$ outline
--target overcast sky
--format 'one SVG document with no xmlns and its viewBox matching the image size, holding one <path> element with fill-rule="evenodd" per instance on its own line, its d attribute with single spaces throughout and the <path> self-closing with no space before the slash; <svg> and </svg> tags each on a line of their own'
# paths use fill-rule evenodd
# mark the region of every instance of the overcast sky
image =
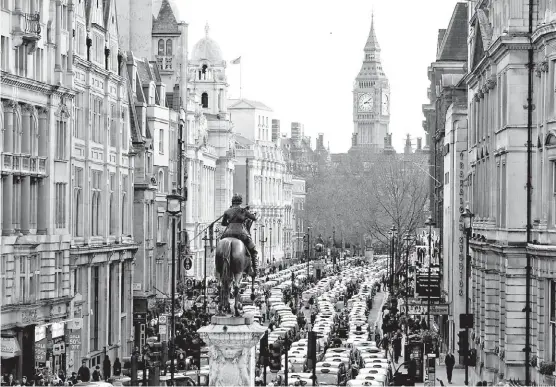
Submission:
<svg viewBox="0 0 556 387">
<path fill-rule="evenodd" d="M 304 122 L 306 134 L 313 137 L 322 132 L 333 153 L 346 152 L 351 145 L 351 135 L 353 131 L 352 110 L 352 90 L 354 80 L 360 69 L 363 57 L 363 50 L 371 24 L 371 13 L 374 8 L 376 34 L 382 50 L 382 64 L 391 86 L 391 117 L 390 130 L 393 135 L 393 145 L 399 151 L 403 150 L 405 136 L 409 132 L 415 144 L 415 137 L 424 137 L 422 104 L 426 102 L 427 68 L 435 59 L 438 29 L 447 28 L 457 0 L 183 0 L 178 0 L 180 18 L 189 24 L 189 49 L 204 36 L 204 25 L 209 22 L 211 37 L 218 42 L 227 61 L 242 56 L 242 97 L 262 101 L 274 110 L 275 117 L 281 120 L 282 133 L 289 132 L 291 121 Z M 239 65 L 229 65 L 227 71 L 231 97 L 239 97 Z"/>
</svg>

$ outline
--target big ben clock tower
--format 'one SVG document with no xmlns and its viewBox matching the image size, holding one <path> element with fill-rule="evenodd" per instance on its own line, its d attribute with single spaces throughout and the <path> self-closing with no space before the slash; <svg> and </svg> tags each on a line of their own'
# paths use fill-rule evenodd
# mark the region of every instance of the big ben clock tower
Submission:
<svg viewBox="0 0 556 387">
<path fill-rule="evenodd" d="M 384 150 L 385 138 L 389 132 L 390 104 L 389 82 L 383 70 L 380 58 L 380 48 L 374 30 L 374 17 L 373 15 L 370 30 L 364 49 L 364 57 L 361 69 L 354 82 L 353 97 L 353 112 L 354 130 L 352 138 L 352 150 L 366 150 L 378 152 Z"/>
</svg>

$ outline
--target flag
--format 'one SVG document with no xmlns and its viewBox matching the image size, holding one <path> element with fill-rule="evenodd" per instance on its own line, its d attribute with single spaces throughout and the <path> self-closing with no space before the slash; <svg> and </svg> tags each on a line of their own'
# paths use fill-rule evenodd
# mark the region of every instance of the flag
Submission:
<svg viewBox="0 0 556 387">
<path fill-rule="evenodd" d="M 241 56 L 236 59 L 231 61 L 231 64 L 240 64 L 241 60 Z"/>
</svg>

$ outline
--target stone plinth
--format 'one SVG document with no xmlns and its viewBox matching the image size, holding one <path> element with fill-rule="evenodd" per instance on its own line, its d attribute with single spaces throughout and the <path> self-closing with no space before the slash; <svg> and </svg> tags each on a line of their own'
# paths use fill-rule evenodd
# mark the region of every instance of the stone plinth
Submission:
<svg viewBox="0 0 556 387">
<path fill-rule="evenodd" d="M 210 361 L 209 382 L 210 386 L 254 386 L 255 372 L 255 348 L 267 328 L 253 322 L 253 317 L 241 317 L 213 316 L 211 324 L 198 330 L 201 337 L 209 347 Z"/>
</svg>

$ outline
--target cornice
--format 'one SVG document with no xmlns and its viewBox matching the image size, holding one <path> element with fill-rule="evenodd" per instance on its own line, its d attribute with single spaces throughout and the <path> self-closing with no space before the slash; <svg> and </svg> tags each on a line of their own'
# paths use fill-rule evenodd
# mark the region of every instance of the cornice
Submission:
<svg viewBox="0 0 556 387">
<path fill-rule="evenodd" d="M 97 75 L 102 76 L 106 79 L 119 83 L 123 82 L 123 77 L 118 75 L 110 70 L 107 70 L 97 65 L 90 61 L 87 61 L 82 58 L 78 56 L 74 56 L 74 65 L 78 68 L 84 71 L 94 71 Z"/>
<path fill-rule="evenodd" d="M 52 95 L 68 97 L 71 101 L 76 94 L 76 92 L 63 86 L 53 85 L 27 78 L 1 71 L 1 75 L 0 84 L 5 85 L 14 86 L 18 88 L 40 93 L 48 95 Z"/>
</svg>

